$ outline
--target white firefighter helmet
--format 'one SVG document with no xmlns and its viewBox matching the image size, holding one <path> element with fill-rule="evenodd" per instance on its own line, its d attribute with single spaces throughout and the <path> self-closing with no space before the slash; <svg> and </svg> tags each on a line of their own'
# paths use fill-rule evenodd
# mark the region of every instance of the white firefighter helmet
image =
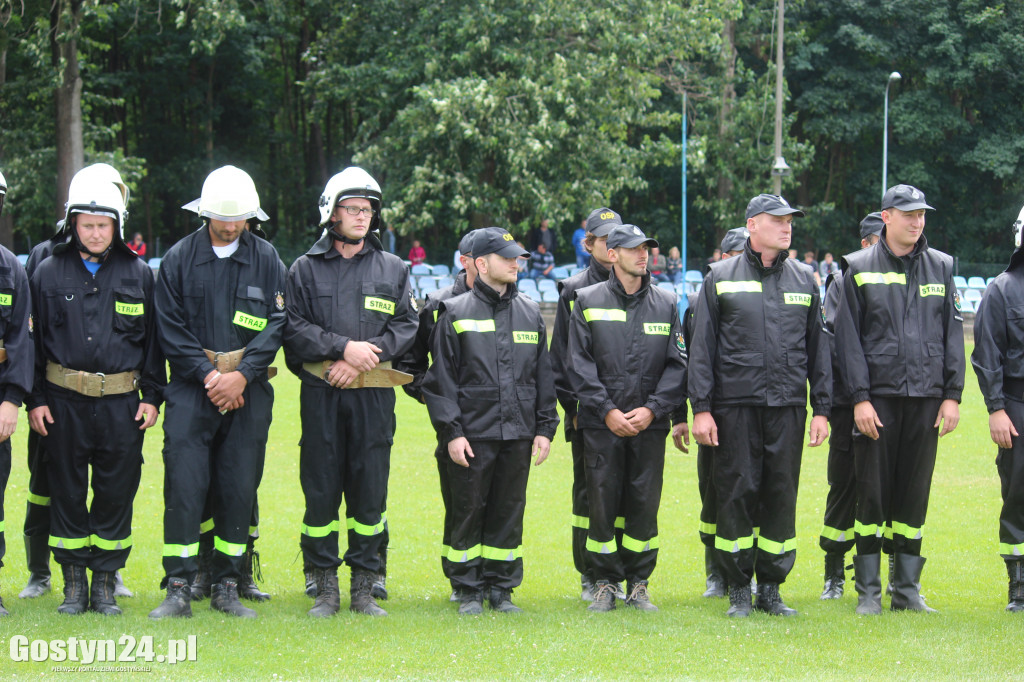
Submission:
<svg viewBox="0 0 1024 682">
<path fill-rule="evenodd" d="M 332 213 L 339 202 L 345 198 L 359 197 L 368 199 L 375 213 L 370 226 L 371 232 L 379 226 L 382 197 L 380 186 L 370 174 L 361 168 L 352 166 L 345 169 L 328 180 L 319 200 L 320 226 L 330 226 Z"/>
<path fill-rule="evenodd" d="M 124 224 L 127 218 L 127 213 L 121 191 L 116 185 L 108 181 L 94 178 L 83 178 L 80 182 L 71 184 L 64 223 L 71 225 L 70 215 L 80 213 L 109 216 L 115 220 L 118 228 L 115 232 L 115 242 L 119 234 L 123 243 Z"/>
<path fill-rule="evenodd" d="M 205 179 L 200 198 L 181 207 L 196 213 L 201 217 L 229 221 L 255 219 L 259 221 L 267 221 L 270 217 L 261 209 L 259 197 L 252 178 L 244 171 L 234 166 L 228 165 L 212 171 Z"/>
<path fill-rule="evenodd" d="M 75 193 L 76 184 L 85 182 L 98 181 L 103 181 L 111 183 L 115 185 L 121 193 L 123 203 L 126 209 L 129 202 L 130 195 L 130 191 L 128 187 L 123 181 L 118 171 L 113 167 L 105 163 L 97 163 L 85 167 L 80 170 L 73 176 L 69 188 L 69 197 Z"/>
</svg>

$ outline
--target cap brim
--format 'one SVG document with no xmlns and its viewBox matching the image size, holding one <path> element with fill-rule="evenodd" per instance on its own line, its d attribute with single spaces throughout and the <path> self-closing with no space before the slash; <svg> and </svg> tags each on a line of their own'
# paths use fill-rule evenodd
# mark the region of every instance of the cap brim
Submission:
<svg viewBox="0 0 1024 682">
<path fill-rule="evenodd" d="M 929 210 L 935 210 L 933 207 L 923 202 L 917 202 L 899 206 L 896 205 L 885 207 L 881 210 L 888 210 L 894 208 L 906 212 L 920 210 L 924 209 Z"/>
<path fill-rule="evenodd" d="M 798 217 L 804 217 L 805 213 L 798 209 L 781 207 L 769 210 L 763 212 L 771 215 L 778 216 L 794 215 Z"/>
<path fill-rule="evenodd" d="M 521 257 L 530 258 L 530 253 L 517 245 L 513 242 L 504 246 L 494 253 L 504 258 L 516 258 Z"/>
<path fill-rule="evenodd" d="M 614 245 L 607 248 L 636 248 L 645 243 L 650 248 L 659 248 L 659 242 L 652 238 L 633 237 L 633 239 Z"/>
</svg>

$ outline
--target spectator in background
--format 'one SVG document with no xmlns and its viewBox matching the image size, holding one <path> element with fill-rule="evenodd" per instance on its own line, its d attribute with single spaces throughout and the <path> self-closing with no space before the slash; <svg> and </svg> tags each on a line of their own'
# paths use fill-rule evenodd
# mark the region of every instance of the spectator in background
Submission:
<svg viewBox="0 0 1024 682">
<path fill-rule="evenodd" d="M 815 253 L 812 251 L 807 251 L 804 255 L 804 264 L 811 268 L 814 275 L 814 279 L 819 288 L 822 287 L 823 279 L 819 274 L 819 264 L 815 257 Z"/>
<path fill-rule="evenodd" d="M 821 281 L 825 282 L 829 275 L 839 274 L 840 270 L 839 265 L 834 260 L 833 254 L 830 252 L 826 252 L 819 266 L 819 273 Z"/>
<path fill-rule="evenodd" d="M 707 260 L 704 269 L 704 274 L 706 275 L 711 265 L 718 262 L 722 259 L 722 253 L 719 248 L 715 248 L 712 253 L 712 254 Z"/>
<path fill-rule="evenodd" d="M 586 234 L 585 225 L 586 220 L 584 220 L 573 234 L 572 241 L 575 253 L 577 268 L 581 270 L 585 268 L 589 267 L 591 256 L 584 244 Z"/>
<path fill-rule="evenodd" d="M 547 252 L 553 256 L 556 248 L 556 241 L 554 233 L 550 229 L 550 220 L 544 217 L 540 222 L 540 226 L 531 232 L 531 249 L 536 252 L 538 245 L 543 244 Z"/>
<path fill-rule="evenodd" d="M 652 278 L 656 282 L 670 282 L 669 278 L 666 272 L 667 268 L 667 262 L 665 256 L 660 253 L 659 247 L 653 246 L 650 250 L 648 268 Z"/>
<path fill-rule="evenodd" d="M 393 226 L 388 225 L 383 236 L 383 241 L 388 253 L 396 254 L 396 237 Z"/>
<path fill-rule="evenodd" d="M 518 268 L 517 281 L 530 277 L 528 260 L 525 258 L 518 258 Z M 516 243 L 519 247 L 525 249 L 523 242 L 517 239 Z"/>
<path fill-rule="evenodd" d="M 141 233 L 137 232 L 133 236 L 132 240 L 127 245 L 131 251 L 133 251 L 138 257 L 143 258 L 146 256 L 146 244 L 143 240 Z"/>
<path fill-rule="evenodd" d="M 409 252 L 409 260 L 412 265 L 423 264 L 426 260 L 426 253 L 419 240 L 414 240 L 412 247 Z"/>
<path fill-rule="evenodd" d="M 680 252 L 678 247 L 673 246 L 670 249 L 667 261 L 667 273 L 671 282 L 676 285 L 681 282 L 683 274 L 683 266 Z"/>
<path fill-rule="evenodd" d="M 551 273 L 555 265 L 554 257 L 548 250 L 543 242 L 538 244 L 530 259 L 530 275 L 534 280 L 549 279 L 553 279 Z"/>
</svg>

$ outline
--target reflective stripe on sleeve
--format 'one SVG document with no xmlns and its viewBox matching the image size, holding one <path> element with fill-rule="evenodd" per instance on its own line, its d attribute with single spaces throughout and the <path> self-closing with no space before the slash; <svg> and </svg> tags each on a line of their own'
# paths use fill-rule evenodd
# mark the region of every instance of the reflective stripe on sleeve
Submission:
<svg viewBox="0 0 1024 682">
<path fill-rule="evenodd" d="M 886 285 L 897 284 L 906 285 L 906 276 L 904 273 L 890 272 L 883 273 L 877 272 L 862 272 L 855 275 L 854 280 L 857 286 L 862 286 L 868 284 L 881 284 Z"/>
<path fill-rule="evenodd" d="M 762 293 L 762 283 L 759 281 L 722 281 L 716 283 L 716 294 L 741 293 Z"/>
</svg>

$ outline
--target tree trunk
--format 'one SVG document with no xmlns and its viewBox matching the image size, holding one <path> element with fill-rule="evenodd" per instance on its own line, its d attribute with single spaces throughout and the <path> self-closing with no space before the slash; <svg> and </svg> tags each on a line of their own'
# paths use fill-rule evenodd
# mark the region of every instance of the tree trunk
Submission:
<svg viewBox="0 0 1024 682">
<path fill-rule="evenodd" d="M 50 35 L 52 64 L 61 71 L 61 82 L 54 91 L 56 131 L 57 195 L 55 213 L 58 219 L 64 217 L 68 186 L 73 176 L 84 164 L 83 131 L 81 104 L 82 85 L 77 58 L 77 36 L 81 14 L 81 0 L 72 0 L 68 2 L 54 2 L 50 14 L 51 31 Z"/>
</svg>

